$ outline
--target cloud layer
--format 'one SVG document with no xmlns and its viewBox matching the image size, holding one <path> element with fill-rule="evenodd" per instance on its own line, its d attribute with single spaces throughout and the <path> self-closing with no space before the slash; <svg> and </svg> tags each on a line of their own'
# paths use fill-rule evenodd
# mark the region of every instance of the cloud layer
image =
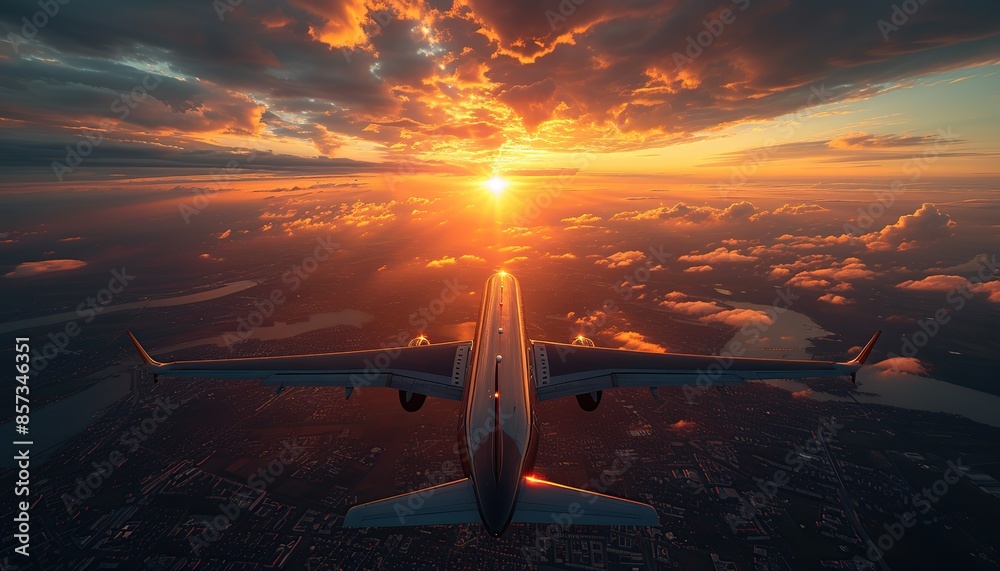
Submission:
<svg viewBox="0 0 1000 571">
<path fill-rule="evenodd" d="M 41 167 L 64 157 L 66 144 L 96 130 L 104 141 L 92 160 L 105 164 L 153 167 L 166 159 L 201 164 L 204 153 L 226 153 L 245 146 L 295 148 L 299 157 L 341 157 L 346 147 L 374 146 L 389 156 L 425 159 L 446 154 L 471 160 L 495 156 L 501 146 L 528 141 L 537 149 L 629 150 L 686 140 L 727 125 L 776 117 L 825 102 L 865 97 L 898 86 L 913 77 L 992 61 L 997 54 L 1000 4 L 968 0 L 924 3 L 906 24 L 886 38 L 875 23 L 891 16 L 891 7 L 871 2 L 826 3 L 703 0 L 653 3 L 635 0 L 612 4 L 548 1 L 389 2 L 274 0 L 238 4 L 185 0 L 159 5 L 113 0 L 67 3 L 37 31 L 22 22 L 40 9 L 34 0 L 11 0 L 0 5 L 0 37 L 7 38 L 0 64 L 4 160 L 7 165 Z M 823 143 L 830 148 L 852 151 L 927 144 L 926 137 L 852 132 Z M 695 45 L 725 7 L 735 15 L 708 45 Z M 658 215 L 694 218 L 698 213 L 665 211 Z M 363 164 L 331 163 L 335 166 L 361 168 Z"/>
</svg>

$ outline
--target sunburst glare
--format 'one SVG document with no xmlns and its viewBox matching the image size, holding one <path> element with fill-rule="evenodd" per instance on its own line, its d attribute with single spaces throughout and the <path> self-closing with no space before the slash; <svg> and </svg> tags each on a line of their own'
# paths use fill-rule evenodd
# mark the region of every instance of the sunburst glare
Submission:
<svg viewBox="0 0 1000 571">
<path fill-rule="evenodd" d="M 485 182 L 486 187 L 495 195 L 498 196 L 504 193 L 509 184 L 509 182 L 501 177 L 495 175 Z"/>
</svg>

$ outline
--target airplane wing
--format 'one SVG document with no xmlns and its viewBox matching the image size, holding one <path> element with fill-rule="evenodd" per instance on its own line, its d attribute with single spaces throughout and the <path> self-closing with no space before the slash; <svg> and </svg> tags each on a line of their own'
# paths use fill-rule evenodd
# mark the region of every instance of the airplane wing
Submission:
<svg viewBox="0 0 1000 571">
<path fill-rule="evenodd" d="M 195 360 L 161 363 L 151 358 L 130 331 L 129 336 L 146 366 L 156 376 L 256 379 L 267 385 L 286 386 L 344 386 L 350 391 L 360 387 L 384 387 L 422 395 L 454 400 L 462 399 L 466 367 L 471 342 L 456 342 L 406 347 L 391 347 L 375 350 L 303 355 L 207 360 Z"/>
<path fill-rule="evenodd" d="M 616 387 L 651 387 L 692 385 L 713 386 L 742 383 L 748 380 L 777 379 L 790 379 L 827 376 L 854 376 L 865 362 L 881 332 L 877 332 L 854 359 L 841 363 L 828 361 L 745 358 L 718 356 L 659 353 L 581 346 L 532 340 L 535 384 L 539 400 L 594 393 Z"/>
</svg>

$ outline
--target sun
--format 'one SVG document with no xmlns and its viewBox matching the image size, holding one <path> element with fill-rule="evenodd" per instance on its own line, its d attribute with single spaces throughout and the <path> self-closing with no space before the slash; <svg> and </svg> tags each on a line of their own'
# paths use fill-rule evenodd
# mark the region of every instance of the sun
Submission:
<svg viewBox="0 0 1000 571">
<path fill-rule="evenodd" d="M 486 181 L 485 185 L 494 195 L 498 196 L 503 193 L 509 184 L 509 182 L 499 176 L 494 176 Z"/>
</svg>

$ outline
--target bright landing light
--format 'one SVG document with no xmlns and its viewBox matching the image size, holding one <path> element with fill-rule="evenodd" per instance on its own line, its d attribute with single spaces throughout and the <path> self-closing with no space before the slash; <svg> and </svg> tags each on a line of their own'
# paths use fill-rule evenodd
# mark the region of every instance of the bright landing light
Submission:
<svg viewBox="0 0 1000 571">
<path fill-rule="evenodd" d="M 498 196 L 504 192 L 509 182 L 498 176 L 494 176 L 485 183 L 487 187 L 493 194 Z"/>
</svg>

